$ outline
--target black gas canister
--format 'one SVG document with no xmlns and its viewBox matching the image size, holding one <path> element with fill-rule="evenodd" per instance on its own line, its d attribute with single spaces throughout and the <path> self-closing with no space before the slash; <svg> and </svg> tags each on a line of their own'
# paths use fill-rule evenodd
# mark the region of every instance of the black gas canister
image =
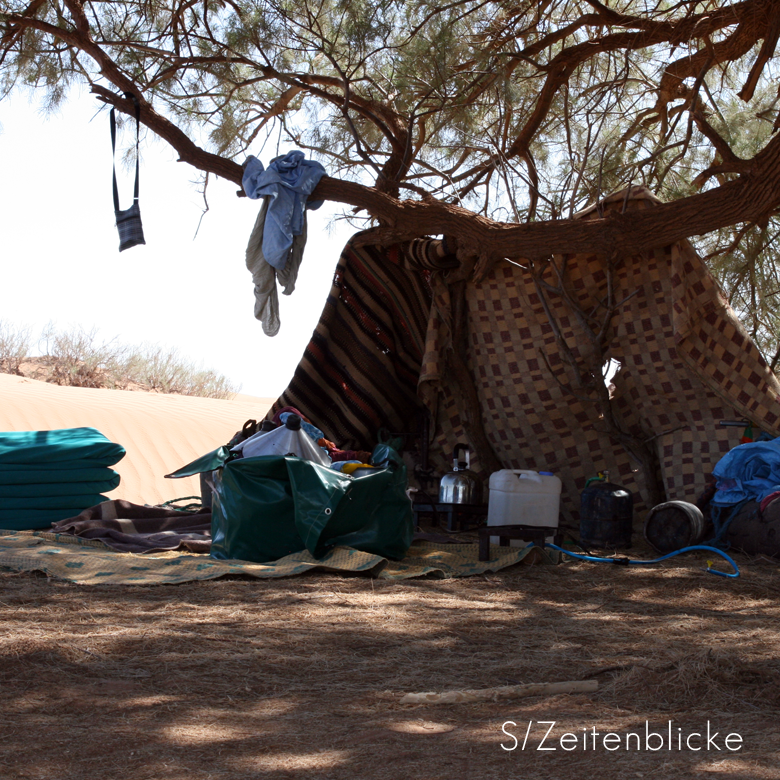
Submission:
<svg viewBox="0 0 780 780">
<path fill-rule="evenodd" d="M 633 517 L 633 498 L 631 493 L 621 486 L 610 482 L 608 473 L 604 472 L 602 476 L 589 479 L 581 494 L 580 515 L 580 533 L 581 541 L 586 547 L 605 548 L 631 548 Z"/>
</svg>

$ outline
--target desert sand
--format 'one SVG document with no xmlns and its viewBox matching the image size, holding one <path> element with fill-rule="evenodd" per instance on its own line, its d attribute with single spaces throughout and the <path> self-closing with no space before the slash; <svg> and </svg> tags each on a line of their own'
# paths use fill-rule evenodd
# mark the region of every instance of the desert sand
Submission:
<svg viewBox="0 0 780 780">
<path fill-rule="evenodd" d="M 262 419 L 274 400 L 243 395 L 229 400 L 118 390 L 63 387 L 23 377 L 0 374 L 0 431 L 47 430 L 87 426 L 96 428 L 109 439 L 125 447 L 128 454 L 113 468 L 121 474 L 120 486 L 106 495 L 112 499 L 122 499 L 141 504 L 156 504 L 179 497 L 200 495 L 199 478 L 165 479 L 164 475 L 171 472 L 227 442 L 247 419 Z"/>
</svg>

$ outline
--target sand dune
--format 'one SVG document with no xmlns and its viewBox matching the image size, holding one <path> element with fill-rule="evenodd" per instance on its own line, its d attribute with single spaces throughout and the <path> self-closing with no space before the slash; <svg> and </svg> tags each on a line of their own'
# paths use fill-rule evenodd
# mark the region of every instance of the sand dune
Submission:
<svg viewBox="0 0 780 780">
<path fill-rule="evenodd" d="M 108 498 L 123 499 L 137 503 L 157 504 L 174 498 L 200 494 L 198 477 L 175 480 L 165 479 L 164 475 L 227 442 L 248 418 L 261 419 L 275 399 L 259 398 L 242 395 L 231 401 L 206 398 L 114 390 L 62 387 L 22 377 L 0 374 L 0 431 L 45 430 L 86 426 L 95 427 L 109 439 L 126 447 L 127 455 L 114 467 L 121 475 L 121 485 L 108 494 Z"/>
</svg>

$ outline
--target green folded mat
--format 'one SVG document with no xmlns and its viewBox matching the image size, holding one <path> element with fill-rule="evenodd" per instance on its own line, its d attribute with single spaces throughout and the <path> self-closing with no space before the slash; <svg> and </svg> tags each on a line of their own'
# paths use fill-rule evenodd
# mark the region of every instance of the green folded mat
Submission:
<svg viewBox="0 0 780 780">
<path fill-rule="evenodd" d="M 111 481 L 118 476 L 116 471 L 107 467 L 81 467 L 77 464 L 70 469 L 56 469 L 48 466 L 44 468 L 32 465 L 15 466 L 3 463 L 0 467 L 0 495 L 2 495 L 2 485 L 14 485 L 64 483 L 80 482 L 84 483 L 99 483 Z M 111 488 L 96 487 L 93 492 L 102 492 Z M 91 492 L 93 489 L 91 485 L 86 489 Z M 90 463 L 87 461 L 79 461 L 78 463 Z"/>
<path fill-rule="evenodd" d="M 116 488 L 120 483 L 120 475 L 114 471 L 114 477 L 100 481 L 86 482 L 39 483 L 17 484 L 0 484 L 0 507 L 5 507 L 6 498 L 24 498 L 30 500 L 41 497 L 73 496 L 108 492 Z"/>
<path fill-rule="evenodd" d="M 24 431 L 0 433 L 0 468 L 5 464 L 35 464 L 43 467 L 53 463 L 71 462 L 75 459 L 93 461 L 92 466 L 110 466 L 118 462 L 125 454 L 125 450 L 121 445 L 111 442 L 96 429 L 88 427 L 44 431 Z"/>
<path fill-rule="evenodd" d="M 98 500 L 77 509 L 71 508 L 31 509 L 0 509 L 0 529 L 13 530 L 21 530 L 50 529 L 51 523 L 77 516 L 84 509 L 110 499 L 104 496 L 95 496 Z"/>
<path fill-rule="evenodd" d="M 69 516 L 75 515 L 84 509 L 95 505 L 109 499 L 103 495 L 95 493 L 82 493 L 74 495 L 53 496 L 19 497 L 6 497 L 0 498 L 0 511 L 5 510 L 38 510 L 68 508 L 75 510 Z"/>
<path fill-rule="evenodd" d="M 0 474 L 33 474 L 45 472 L 80 471 L 89 472 L 95 470 L 102 471 L 108 467 L 99 460 L 81 459 L 75 459 L 58 462 L 48 462 L 44 464 L 36 463 L 0 463 Z M 51 481 L 67 481 L 61 478 Z M 6 482 L 11 483 L 14 481 L 10 478 Z M 101 476 L 97 479 L 105 478 Z"/>
</svg>

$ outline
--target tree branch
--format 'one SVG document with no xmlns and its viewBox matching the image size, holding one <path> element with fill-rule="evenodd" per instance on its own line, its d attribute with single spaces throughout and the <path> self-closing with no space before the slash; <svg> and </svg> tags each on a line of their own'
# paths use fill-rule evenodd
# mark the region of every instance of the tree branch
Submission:
<svg viewBox="0 0 780 780">
<path fill-rule="evenodd" d="M 157 135 L 171 145 L 179 154 L 179 161 L 187 163 L 206 173 L 211 173 L 242 186 L 243 166 L 229 159 L 207 151 L 195 144 L 186 134 L 170 121 L 155 111 L 148 102 L 139 99 L 141 106 L 140 121 Z M 110 90 L 94 83 L 90 89 L 101 101 L 130 116 L 134 116 L 134 106 L 132 101 L 116 94 Z"/>
<path fill-rule="evenodd" d="M 311 198 L 332 200 L 362 208 L 388 225 L 372 235 L 387 244 L 420 236 L 441 234 L 454 235 L 465 245 L 478 247 L 495 257 L 529 257 L 571 253 L 636 254 L 744 221 L 759 222 L 780 205 L 780 136 L 775 136 L 750 163 L 749 170 L 737 179 L 707 191 L 635 213 L 625 214 L 611 213 L 598 220 L 559 220 L 518 225 L 496 222 L 455 205 L 436 201 L 400 201 L 359 184 L 323 177 Z"/>
</svg>

